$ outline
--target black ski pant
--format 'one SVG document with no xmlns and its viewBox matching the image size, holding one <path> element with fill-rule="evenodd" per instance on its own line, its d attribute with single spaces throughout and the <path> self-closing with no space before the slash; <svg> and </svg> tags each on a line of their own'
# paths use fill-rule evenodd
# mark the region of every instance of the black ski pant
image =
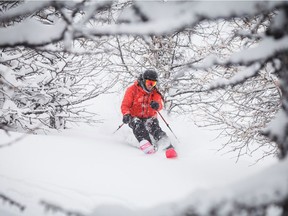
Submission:
<svg viewBox="0 0 288 216">
<path fill-rule="evenodd" d="M 135 136 L 139 143 L 140 142 L 143 140 L 147 140 L 151 143 L 152 143 L 149 135 L 150 133 L 152 135 L 155 141 L 157 141 L 161 139 L 162 137 L 167 136 L 165 132 L 160 128 L 158 119 L 156 118 L 143 118 L 133 117 L 129 124 L 129 127 L 131 127 Z"/>
</svg>

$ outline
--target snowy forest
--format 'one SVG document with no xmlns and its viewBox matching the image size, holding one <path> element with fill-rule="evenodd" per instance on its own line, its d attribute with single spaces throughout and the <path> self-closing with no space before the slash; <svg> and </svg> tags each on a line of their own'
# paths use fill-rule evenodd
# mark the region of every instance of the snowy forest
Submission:
<svg viewBox="0 0 288 216">
<path fill-rule="evenodd" d="M 287 159 L 288 145 L 288 1 L 134 1 L 130 0 L 106 1 L 81 0 L 69 1 L 21 1 L 0 1 L 0 118 L 1 140 L 0 151 L 22 143 L 21 137 L 31 134 L 45 134 L 51 131 L 63 131 L 78 124 L 101 124 L 100 113 L 95 113 L 85 108 L 90 101 L 124 89 L 131 83 L 147 68 L 153 68 L 159 73 L 160 81 L 159 89 L 164 97 L 166 115 L 177 117 L 185 115 L 199 127 L 215 129 L 219 137 L 226 138 L 221 148 L 225 151 L 236 153 L 237 160 L 246 155 L 252 155 L 256 152 L 261 152 L 258 163 L 267 157 L 277 157 L 278 162 L 263 172 L 256 175 L 248 182 L 243 181 L 236 186 L 239 190 L 233 194 L 229 188 L 219 190 L 213 194 L 201 193 L 178 204 L 163 204 L 155 209 L 133 212 L 120 208 L 111 213 L 96 214 L 82 213 L 62 207 L 52 202 L 41 201 L 41 207 L 52 211 L 51 215 L 110 215 L 233 216 L 288 216 L 288 163 Z M 7 193 L 0 190 L 0 200 L 10 208 L 17 209 L 20 216 L 25 210 L 23 203 Z M 22 134 L 18 140 L 8 135 L 16 131 Z"/>
</svg>

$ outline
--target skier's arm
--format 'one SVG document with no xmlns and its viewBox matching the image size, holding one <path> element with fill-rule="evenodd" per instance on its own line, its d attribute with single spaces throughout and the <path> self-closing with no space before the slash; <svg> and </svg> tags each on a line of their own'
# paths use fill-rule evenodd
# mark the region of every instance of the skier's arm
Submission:
<svg viewBox="0 0 288 216">
<path fill-rule="evenodd" d="M 161 95 L 157 93 L 156 95 L 155 93 L 153 100 L 157 102 L 158 102 L 159 106 L 159 108 L 157 110 L 159 111 L 163 109 L 163 101 Z"/>
<path fill-rule="evenodd" d="M 122 101 L 121 107 L 121 111 L 123 115 L 130 114 L 130 108 L 132 107 L 134 98 L 133 97 L 133 87 L 135 86 L 132 86 L 128 88 L 125 93 L 124 97 Z"/>
</svg>

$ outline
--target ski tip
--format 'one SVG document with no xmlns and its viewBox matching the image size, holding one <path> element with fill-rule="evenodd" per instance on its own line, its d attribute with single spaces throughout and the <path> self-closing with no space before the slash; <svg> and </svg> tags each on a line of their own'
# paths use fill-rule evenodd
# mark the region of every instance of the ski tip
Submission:
<svg viewBox="0 0 288 216">
<path fill-rule="evenodd" d="M 177 158 L 178 154 L 177 156 L 177 153 L 174 148 L 170 148 L 166 150 L 166 158 L 172 159 L 173 158 Z"/>
</svg>

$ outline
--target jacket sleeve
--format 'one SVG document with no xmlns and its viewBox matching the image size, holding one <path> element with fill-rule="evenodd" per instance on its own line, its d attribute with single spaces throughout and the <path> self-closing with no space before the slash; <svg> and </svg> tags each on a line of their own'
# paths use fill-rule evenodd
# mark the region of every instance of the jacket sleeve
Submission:
<svg viewBox="0 0 288 216">
<path fill-rule="evenodd" d="M 163 108 L 163 100 L 161 95 L 157 92 L 156 93 L 154 96 L 153 100 L 159 103 L 159 106 L 158 111 L 162 110 Z"/>
<path fill-rule="evenodd" d="M 129 87 L 128 87 L 125 93 L 124 97 L 122 101 L 121 107 L 121 111 L 123 115 L 130 114 L 130 110 L 133 104 L 134 96 L 134 85 L 133 85 Z"/>
</svg>

